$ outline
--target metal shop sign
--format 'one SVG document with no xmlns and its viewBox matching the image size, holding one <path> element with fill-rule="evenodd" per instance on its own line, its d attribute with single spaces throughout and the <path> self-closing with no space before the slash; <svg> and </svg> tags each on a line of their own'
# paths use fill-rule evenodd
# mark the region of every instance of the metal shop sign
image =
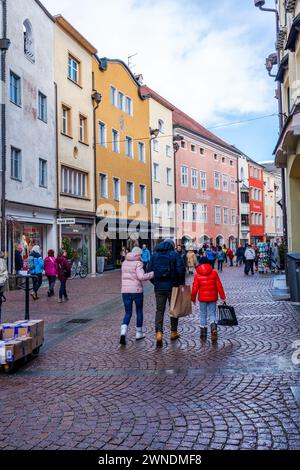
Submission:
<svg viewBox="0 0 300 470">
<path fill-rule="evenodd" d="M 57 224 L 60 225 L 75 225 L 76 222 L 75 218 L 59 218 L 61 219 L 57 219 Z"/>
</svg>

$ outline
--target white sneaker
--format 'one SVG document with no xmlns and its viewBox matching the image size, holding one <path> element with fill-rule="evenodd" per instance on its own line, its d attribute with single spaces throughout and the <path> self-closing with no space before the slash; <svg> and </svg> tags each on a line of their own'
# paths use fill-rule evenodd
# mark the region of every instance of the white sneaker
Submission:
<svg viewBox="0 0 300 470">
<path fill-rule="evenodd" d="M 124 324 L 121 325 L 120 340 L 120 344 L 125 345 L 126 345 L 126 337 L 128 329 L 128 326 Z"/>
<path fill-rule="evenodd" d="M 143 332 L 143 328 L 141 327 L 137 327 L 136 330 L 136 340 L 140 340 L 144 338 L 145 338 L 145 334 Z"/>
</svg>

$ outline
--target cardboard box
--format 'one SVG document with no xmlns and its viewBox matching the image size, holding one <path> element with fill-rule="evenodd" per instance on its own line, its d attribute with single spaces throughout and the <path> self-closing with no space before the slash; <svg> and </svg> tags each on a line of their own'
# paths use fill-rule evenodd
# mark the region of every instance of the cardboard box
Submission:
<svg viewBox="0 0 300 470">
<path fill-rule="evenodd" d="M 2 339 L 5 340 L 13 339 L 18 336 L 18 325 L 17 325 L 13 323 L 6 323 L 1 325 L 2 333 Z"/>
<path fill-rule="evenodd" d="M 42 320 L 29 320 L 21 323 L 17 324 L 18 332 L 18 337 L 31 337 L 32 339 L 32 349 L 35 349 L 39 347 L 43 344 L 44 340 L 44 321 Z"/>
<path fill-rule="evenodd" d="M 1 364 L 5 364 L 10 362 L 14 362 L 24 357 L 24 350 L 25 344 L 23 347 L 23 341 L 21 340 L 10 340 L 6 341 L 1 341 L 0 344 L 0 360 Z"/>
</svg>

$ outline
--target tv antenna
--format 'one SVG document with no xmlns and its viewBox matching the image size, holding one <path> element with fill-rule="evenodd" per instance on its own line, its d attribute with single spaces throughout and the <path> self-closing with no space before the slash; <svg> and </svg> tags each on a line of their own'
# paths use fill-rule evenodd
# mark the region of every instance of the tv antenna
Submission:
<svg viewBox="0 0 300 470">
<path fill-rule="evenodd" d="M 128 55 L 128 67 L 132 69 L 132 68 L 136 67 L 136 63 L 135 65 L 132 61 L 132 58 L 138 55 L 138 53 L 135 53 L 131 55 Z"/>
</svg>

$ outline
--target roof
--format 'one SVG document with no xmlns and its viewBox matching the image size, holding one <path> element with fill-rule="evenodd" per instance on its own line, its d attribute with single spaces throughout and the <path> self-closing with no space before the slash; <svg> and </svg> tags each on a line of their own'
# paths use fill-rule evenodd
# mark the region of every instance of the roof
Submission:
<svg viewBox="0 0 300 470">
<path fill-rule="evenodd" d="M 100 58 L 97 54 L 96 56 L 95 56 L 99 64 L 99 66 L 100 70 L 105 71 L 107 70 L 107 66 L 109 62 L 112 63 L 116 63 L 122 65 L 126 70 L 138 87 L 141 88 L 141 86 L 136 77 L 132 72 L 126 63 L 120 59 L 112 59 L 105 57 Z"/>
<path fill-rule="evenodd" d="M 55 21 L 54 18 L 41 2 L 39 0 L 35 0 L 35 1 L 37 4 L 44 12 L 53 22 Z"/>
<path fill-rule="evenodd" d="M 68 34 L 76 41 L 88 52 L 91 54 L 95 54 L 97 53 L 97 49 L 80 33 L 61 15 L 57 15 L 53 17 L 56 24 L 57 24 Z"/>
<path fill-rule="evenodd" d="M 174 106 L 170 103 L 164 98 L 156 92 L 147 86 L 145 85 L 144 84 L 141 88 L 141 94 L 145 96 L 150 97 L 161 104 L 167 108 L 172 111 L 174 110 Z"/>
<path fill-rule="evenodd" d="M 299 32 L 300 32 L 300 12 L 294 19 L 291 27 L 289 35 L 287 41 L 285 49 L 290 51 L 295 52 L 295 47 Z"/>
</svg>

